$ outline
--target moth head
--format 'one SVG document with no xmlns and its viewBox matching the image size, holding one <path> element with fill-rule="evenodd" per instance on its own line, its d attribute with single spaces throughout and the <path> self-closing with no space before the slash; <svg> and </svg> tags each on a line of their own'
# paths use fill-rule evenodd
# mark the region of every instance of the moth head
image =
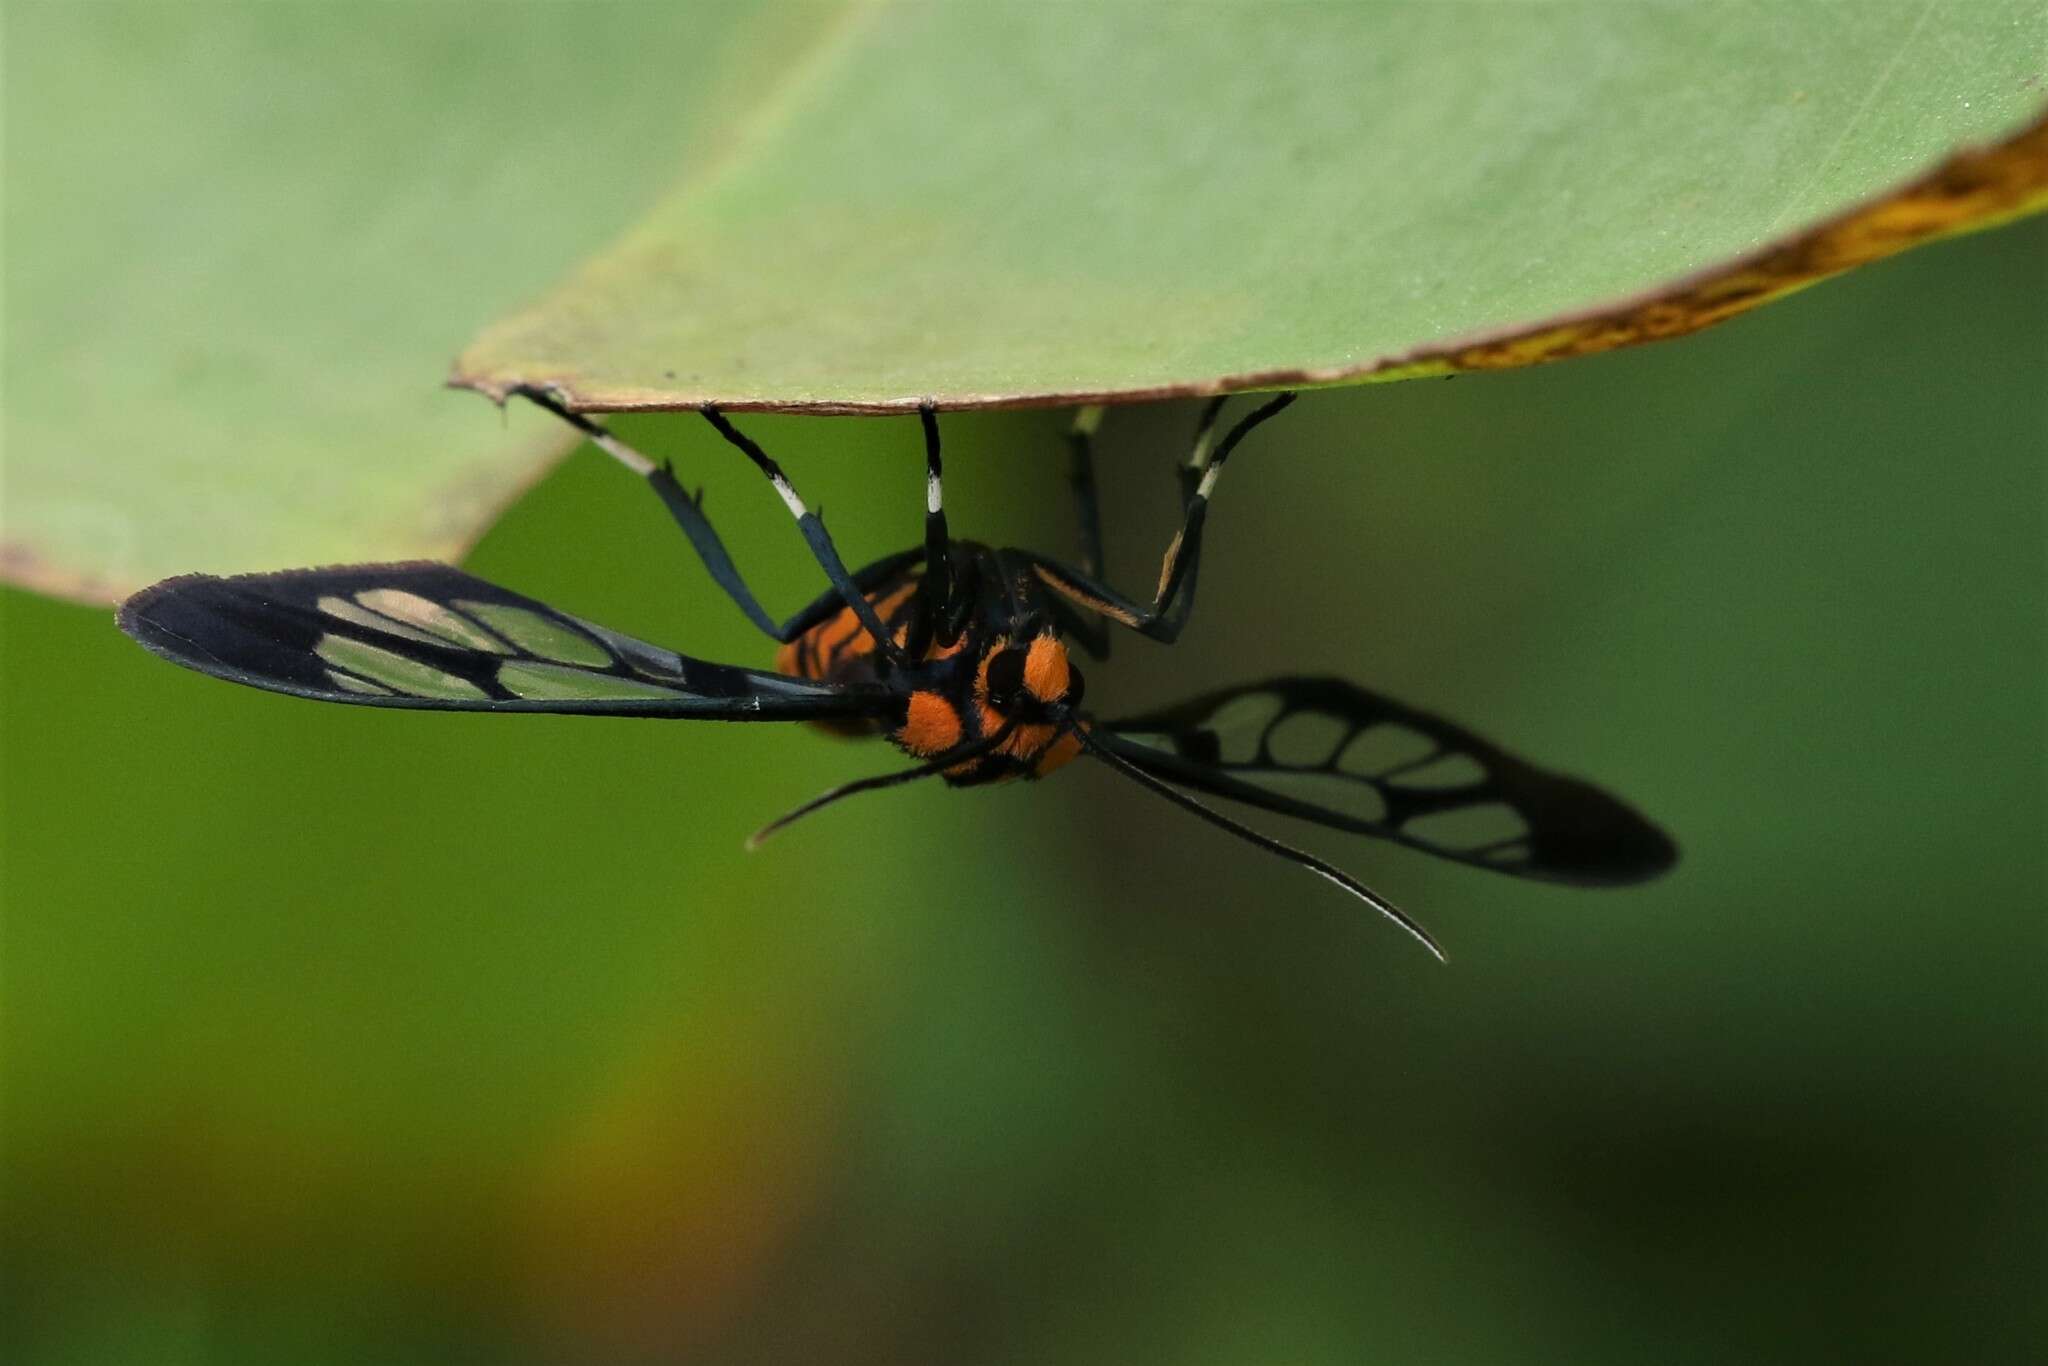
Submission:
<svg viewBox="0 0 2048 1366">
<path fill-rule="evenodd" d="M 1085 683 L 1078 669 L 1074 667 L 1062 642 L 1048 630 L 1019 643 L 1002 637 L 992 642 L 982 656 L 975 689 L 980 700 L 1002 715 L 1032 722 L 1065 715 L 1081 703 Z"/>
</svg>

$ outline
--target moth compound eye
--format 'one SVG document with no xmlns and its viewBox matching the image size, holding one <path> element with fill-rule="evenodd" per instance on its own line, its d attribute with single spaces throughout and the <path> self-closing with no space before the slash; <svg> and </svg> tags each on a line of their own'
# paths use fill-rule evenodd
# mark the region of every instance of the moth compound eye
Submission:
<svg viewBox="0 0 2048 1366">
<path fill-rule="evenodd" d="M 1011 648 L 1001 651 L 990 661 L 986 673 L 989 702 L 999 707 L 1006 707 L 1014 701 L 1023 687 L 1027 657 L 1024 650 Z"/>
</svg>

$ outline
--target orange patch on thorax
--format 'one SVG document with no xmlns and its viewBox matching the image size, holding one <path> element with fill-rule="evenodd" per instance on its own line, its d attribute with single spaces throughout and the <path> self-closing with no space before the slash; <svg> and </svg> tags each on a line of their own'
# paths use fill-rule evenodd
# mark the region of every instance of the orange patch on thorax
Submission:
<svg viewBox="0 0 2048 1366">
<path fill-rule="evenodd" d="M 952 704 L 938 692 L 920 690 L 910 693 L 905 722 L 895 735 L 899 743 L 911 753 L 922 756 L 936 755 L 958 745 L 962 738 L 961 718 Z"/>
</svg>

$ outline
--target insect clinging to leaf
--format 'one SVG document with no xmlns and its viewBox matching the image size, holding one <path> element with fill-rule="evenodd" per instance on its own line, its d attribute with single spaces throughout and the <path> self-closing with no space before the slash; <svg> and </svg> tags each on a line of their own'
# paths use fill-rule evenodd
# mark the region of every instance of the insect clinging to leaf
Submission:
<svg viewBox="0 0 2048 1366">
<path fill-rule="evenodd" d="M 1294 400 L 1290 392 L 1265 400 L 1215 439 L 1224 399 L 1207 402 L 1178 475 L 1183 515 L 1149 602 L 1105 583 L 1092 457 L 1099 409 L 1081 409 L 1068 437 L 1080 532 L 1079 564 L 952 537 L 944 508 L 940 434 L 934 408 L 920 408 L 927 470 L 923 543 L 849 572 L 825 527 L 774 460 L 714 407 L 701 414 L 725 441 L 744 453 L 785 504 L 829 585 L 814 602 L 780 623 L 755 598 L 701 507 L 671 472 L 543 391 L 525 393 L 650 485 L 723 592 L 779 647 L 772 671 L 708 662 L 626 636 L 435 562 L 358 565 L 223 577 L 183 575 L 139 591 L 119 608 L 119 626 L 150 650 L 186 667 L 243 684 L 324 701 L 428 709 L 819 723 L 842 732 L 885 736 L 916 764 L 832 789 L 763 828 L 752 844 L 798 817 L 854 794 L 933 776 L 959 787 L 1047 776 L 1083 754 L 1225 831 L 1322 876 L 1390 918 L 1441 958 L 1439 946 L 1414 919 L 1347 873 L 1213 808 L 1198 793 L 1525 878 L 1586 885 L 1632 884 L 1664 872 L 1677 858 L 1670 839 L 1627 805 L 1587 783 L 1539 768 L 1444 720 L 1336 678 L 1282 676 L 1215 691 L 1148 714 L 1105 722 L 1083 709 L 1085 683 L 1066 642 L 1103 659 L 1113 627 L 1172 643 L 1191 615 L 1206 517 L 1224 467 L 1248 435 Z"/>
</svg>

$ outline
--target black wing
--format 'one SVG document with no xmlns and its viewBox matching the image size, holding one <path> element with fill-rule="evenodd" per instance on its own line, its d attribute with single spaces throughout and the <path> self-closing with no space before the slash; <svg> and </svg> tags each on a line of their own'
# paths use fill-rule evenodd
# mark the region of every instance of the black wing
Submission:
<svg viewBox="0 0 2048 1366">
<path fill-rule="evenodd" d="M 297 570 L 223 578 L 196 574 L 169 579 L 134 594 L 119 608 L 118 625 L 147 648 L 176 663 L 233 682 L 313 699 L 375 706 L 764 720 L 881 716 L 895 704 L 887 690 L 845 688 L 702 661 L 608 630 L 438 563 L 419 562 Z"/>
<path fill-rule="evenodd" d="M 1657 876 L 1675 863 L 1678 850 L 1666 835 L 1623 802 L 1584 782 L 1540 769 L 1453 724 L 1339 679 L 1284 677 L 1218 691 L 1147 715 L 1097 726 L 1093 733 L 1123 757 L 1159 777 L 1198 790 L 1339 829 L 1380 837 L 1461 862 L 1540 880 L 1587 885 L 1627 884 Z"/>
</svg>

